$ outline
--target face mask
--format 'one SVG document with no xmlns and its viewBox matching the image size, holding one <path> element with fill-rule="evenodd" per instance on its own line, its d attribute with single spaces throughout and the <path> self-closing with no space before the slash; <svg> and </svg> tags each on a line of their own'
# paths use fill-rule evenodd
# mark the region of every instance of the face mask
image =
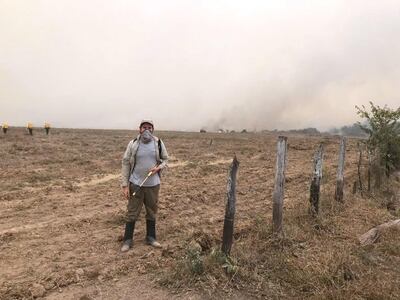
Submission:
<svg viewBox="0 0 400 300">
<path fill-rule="evenodd" d="M 151 132 L 149 130 L 145 130 L 141 135 L 141 140 L 145 143 L 147 144 L 148 143 L 153 140 L 153 136 Z"/>
</svg>

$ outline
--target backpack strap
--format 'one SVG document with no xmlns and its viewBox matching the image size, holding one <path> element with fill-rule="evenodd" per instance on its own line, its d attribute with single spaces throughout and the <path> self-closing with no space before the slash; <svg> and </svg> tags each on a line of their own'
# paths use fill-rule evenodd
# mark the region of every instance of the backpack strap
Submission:
<svg viewBox="0 0 400 300">
<path fill-rule="evenodd" d="M 161 139 L 158 139 L 158 144 L 159 156 L 161 160 L 162 158 L 161 153 L 162 155 L 162 150 Z"/>
<path fill-rule="evenodd" d="M 132 173 L 134 168 L 136 164 L 136 152 L 135 154 L 135 164 L 132 168 L 131 173 Z M 138 139 L 137 137 L 133 139 L 132 144 L 136 142 Z"/>
</svg>

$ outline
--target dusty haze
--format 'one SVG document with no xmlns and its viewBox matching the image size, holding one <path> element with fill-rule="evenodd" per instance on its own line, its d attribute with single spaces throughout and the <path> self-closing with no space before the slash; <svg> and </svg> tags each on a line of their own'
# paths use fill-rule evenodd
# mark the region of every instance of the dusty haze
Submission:
<svg viewBox="0 0 400 300">
<path fill-rule="evenodd" d="M 372 100 L 377 104 L 398 107 L 400 103 L 400 1 L 284 1 L 183 1 L 8 1 L 0 0 L 0 122 L 23 126 L 29 121 L 40 127 L 46 121 L 57 127 L 114 128 L 135 128 L 142 117 L 154 119 L 158 129 L 198 130 L 202 127 L 252 130 L 315 127 L 323 130 L 333 126 L 350 124 L 357 120 L 354 107 Z"/>
</svg>

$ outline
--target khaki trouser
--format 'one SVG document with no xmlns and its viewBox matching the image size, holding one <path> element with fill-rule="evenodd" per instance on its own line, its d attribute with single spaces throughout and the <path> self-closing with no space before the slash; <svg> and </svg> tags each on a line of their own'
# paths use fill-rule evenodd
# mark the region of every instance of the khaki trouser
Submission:
<svg viewBox="0 0 400 300">
<path fill-rule="evenodd" d="M 160 184 L 152 187 L 141 187 L 135 195 L 136 196 L 132 196 L 132 193 L 139 187 L 130 183 L 129 194 L 130 192 L 130 197 L 128 201 L 127 210 L 127 222 L 133 222 L 137 220 L 140 214 L 143 204 L 145 205 L 146 213 L 146 219 L 148 220 L 155 221 L 158 207 L 158 197 L 160 188 Z"/>
</svg>

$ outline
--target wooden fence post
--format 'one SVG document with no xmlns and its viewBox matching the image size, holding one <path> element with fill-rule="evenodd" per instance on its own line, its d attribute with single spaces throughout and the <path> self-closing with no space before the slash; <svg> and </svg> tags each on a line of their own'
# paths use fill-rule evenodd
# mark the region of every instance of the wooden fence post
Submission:
<svg viewBox="0 0 400 300">
<path fill-rule="evenodd" d="M 346 141 L 345 137 L 342 137 L 340 145 L 339 158 L 337 173 L 336 188 L 335 195 L 335 199 L 340 202 L 343 202 L 343 197 L 344 181 L 344 177 L 343 172 L 344 174 L 345 159 L 346 145 Z"/>
<path fill-rule="evenodd" d="M 367 151 L 368 159 L 368 163 L 367 180 L 367 191 L 370 192 L 371 190 L 371 151 L 369 150 Z"/>
<path fill-rule="evenodd" d="M 352 193 L 355 194 L 357 193 L 357 181 L 354 181 L 353 186 L 353 188 Z"/>
<path fill-rule="evenodd" d="M 375 189 L 380 190 L 382 182 L 382 175 L 381 158 L 381 154 L 379 150 L 377 152 L 376 150 L 374 154 L 375 156 L 375 160 L 374 165 L 375 163 L 374 172 L 374 177 L 375 181 L 374 186 Z"/>
<path fill-rule="evenodd" d="M 310 211 L 312 215 L 317 215 L 319 212 L 320 187 L 320 185 L 322 177 L 323 155 L 323 144 L 320 144 L 319 148 L 316 153 L 314 159 L 314 168 L 312 180 L 310 188 Z"/>
<path fill-rule="evenodd" d="M 235 155 L 229 169 L 227 188 L 227 201 L 226 206 L 224 223 L 223 232 L 223 238 L 221 250 L 226 255 L 230 255 L 230 253 L 233 241 L 233 235 L 234 223 L 236 200 L 236 183 L 237 173 L 239 165 L 239 161 L 237 159 Z"/>
<path fill-rule="evenodd" d="M 358 184 L 361 195 L 362 197 L 363 195 L 363 188 L 361 175 L 362 157 L 362 148 L 360 144 L 361 143 L 358 143 L 359 155 L 358 168 L 357 166 L 358 174 Z"/>
<path fill-rule="evenodd" d="M 282 232 L 283 225 L 282 224 L 283 216 L 282 218 L 283 212 L 284 190 L 285 176 L 285 172 L 287 160 L 287 137 L 279 136 L 277 146 L 277 158 L 276 162 L 275 185 L 273 195 L 273 232 L 278 234 Z"/>
</svg>

